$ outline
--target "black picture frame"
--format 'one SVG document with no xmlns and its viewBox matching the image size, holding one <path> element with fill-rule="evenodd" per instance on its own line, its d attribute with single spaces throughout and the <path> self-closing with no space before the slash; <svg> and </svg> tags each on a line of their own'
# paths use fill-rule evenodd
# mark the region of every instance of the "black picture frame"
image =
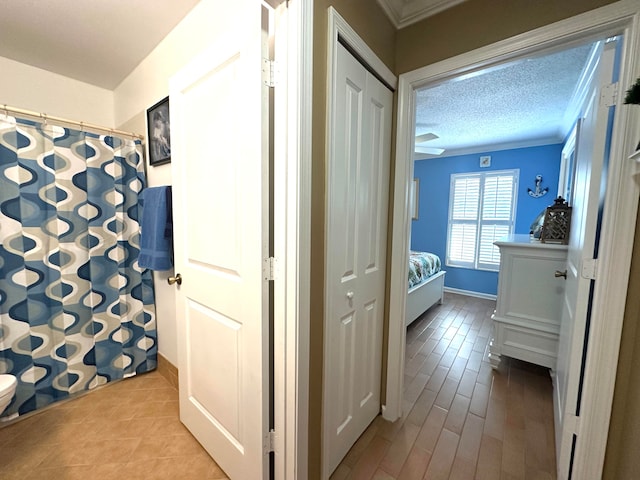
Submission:
<svg viewBox="0 0 640 480">
<path fill-rule="evenodd" d="M 169 96 L 161 100 L 147 110 L 147 121 L 148 143 L 149 165 L 154 166 L 164 164 L 171 161 L 170 120 L 169 112 Z"/>
</svg>

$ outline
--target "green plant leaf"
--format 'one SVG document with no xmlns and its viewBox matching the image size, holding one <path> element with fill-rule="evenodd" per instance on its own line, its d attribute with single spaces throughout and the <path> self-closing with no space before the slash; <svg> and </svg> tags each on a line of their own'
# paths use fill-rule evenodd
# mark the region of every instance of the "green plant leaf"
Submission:
<svg viewBox="0 0 640 480">
<path fill-rule="evenodd" d="M 640 104 L 640 78 L 638 78 L 633 86 L 628 90 L 627 90 L 624 102 L 626 104 Z"/>
</svg>

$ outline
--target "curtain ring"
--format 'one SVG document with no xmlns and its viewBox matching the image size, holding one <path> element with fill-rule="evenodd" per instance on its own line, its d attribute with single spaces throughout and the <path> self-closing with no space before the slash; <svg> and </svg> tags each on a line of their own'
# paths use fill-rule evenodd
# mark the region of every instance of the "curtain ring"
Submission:
<svg viewBox="0 0 640 480">
<path fill-rule="evenodd" d="M 41 117 L 43 120 L 43 125 L 46 126 L 47 126 L 47 117 L 46 113 L 41 113 Z"/>
<path fill-rule="evenodd" d="M 8 107 L 7 109 L 7 104 L 4 104 L 4 108 L 5 116 L 9 117 L 7 116 L 9 116 Z"/>
<path fill-rule="evenodd" d="M 84 125 L 83 121 L 80 121 L 79 123 L 80 127 L 80 131 L 83 132 L 84 132 Z"/>
</svg>

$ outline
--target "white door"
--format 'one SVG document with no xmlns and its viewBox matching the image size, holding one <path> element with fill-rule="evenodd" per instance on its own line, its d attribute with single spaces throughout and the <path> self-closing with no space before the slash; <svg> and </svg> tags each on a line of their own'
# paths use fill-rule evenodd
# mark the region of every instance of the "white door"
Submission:
<svg viewBox="0 0 640 480">
<path fill-rule="evenodd" d="M 180 416 L 182 421 L 231 479 L 248 480 L 268 478 L 269 456 L 265 449 L 269 418 L 269 351 L 268 286 L 263 274 L 263 266 L 268 255 L 269 216 L 268 211 L 268 88 L 262 83 L 262 58 L 268 58 L 268 30 L 270 9 L 252 0 L 220 2 L 216 17 L 208 20 L 218 40 L 170 80 L 170 102 L 174 196 L 175 268 L 183 280 L 177 291 L 177 309 Z"/>
<path fill-rule="evenodd" d="M 325 312 L 324 433 L 325 475 L 332 472 L 353 444 L 380 411 L 380 395 L 383 316 L 384 312 L 385 274 L 392 97 L 392 92 L 363 67 L 342 45 L 338 45 L 336 75 L 333 94 L 332 143 L 328 169 L 327 268 L 327 283 Z"/>
<path fill-rule="evenodd" d="M 577 419 L 579 404 L 579 391 L 588 313 L 590 305 L 590 292 L 594 285 L 591 260 L 598 255 L 595 251 L 601 190 L 603 171 L 609 109 L 601 100 L 602 87 L 611 83 L 615 51 L 615 41 L 604 47 L 582 119 L 578 126 L 577 137 L 575 175 L 575 186 L 572 194 L 573 204 L 570 238 L 566 268 L 566 286 L 559 343 L 554 393 L 554 404 L 558 479 L 568 479 L 575 435 L 577 435 Z"/>
</svg>

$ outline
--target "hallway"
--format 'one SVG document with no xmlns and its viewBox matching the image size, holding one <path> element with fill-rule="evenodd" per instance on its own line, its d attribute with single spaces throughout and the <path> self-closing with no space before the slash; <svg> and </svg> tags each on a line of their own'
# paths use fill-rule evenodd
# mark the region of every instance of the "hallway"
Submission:
<svg viewBox="0 0 640 480">
<path fill-rule="evenodd" d="M 378 416 L 352 448 L 332 476 L 331 480 L 356 479 L 361 480 L 452 479 L 550 480 L 556 478 L 556 469 L 551 378 L 547 369 L 504 357 L 498 371 L 492 371 L 487 358 L 487 350 L 495 301 L 486 300 L 446 293 L 443 305 L 436 305 L 408 328 L 407 337 L 403 418 L 392 424 Z"/>
</svg>

